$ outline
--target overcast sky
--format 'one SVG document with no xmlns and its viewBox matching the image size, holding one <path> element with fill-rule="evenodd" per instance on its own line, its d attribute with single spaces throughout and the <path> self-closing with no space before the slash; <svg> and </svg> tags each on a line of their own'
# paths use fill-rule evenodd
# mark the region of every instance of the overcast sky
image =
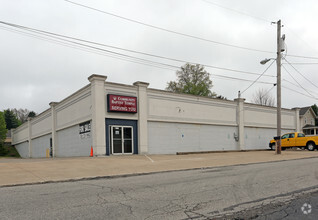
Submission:
<svg viewBox="0 0 318 220">
<path fill-rule="evenodd" d="M 318 97 L 318 78 L 317 73 L 318 59 L 307 59 L 287 55 L 294 55 L 310 57 L 318 57 L 318 31 L 317 27 L 318 15 L 318 1 L 312 0 L 207 0 L 72 0 L 77 3 L 162 28 L 226 44 L 265 51 L 273 51 L 269 53 L 236 48 L 191 38 L 148 27 L 73 4 L 63 0 L 0 0 L 0 20 L 7 22 L 122 48 L 180 60 L 248 72 L 261 73 L 271 64 L 262 65 L 258 63 L 265 58 L 276 58 L 276 25 L 269 22 L 281 19 L 283 24 L 282 33 L 286 35 L 287 59 L 298 71 L 289 65 L 284 64 L 290 75 L 282 67 L 282 107 L 288 108 L 308 106 L 317 103 L 317 99 L 308 96 Z M 48 108 L 51 101 L 59 101 L 88 84 L 87 77 L 94 73 L 108 76 L 107 81 L 128 84 L 138 81 L 150 82 L 149 88 L 164 89 L 168 81 L 176 79 L 174 66 L 182 66 L 184 63 L 156 58 L 109 48 L 103 48 L 131 56 L 171 65 L 156 67 L 118 59 L 104 53 L 88 52 L 81 49 L 68 47 L 13 31 L 19 30 L 0 24 L 0 110 L 11 108 L 26 108 L 39 113 Z M 206 67 L 213 82 L 213 91 L 231 100 L 237 97 L 238 91 L 244 91 L 252 82 L 242 81 L 219 77 L 221 76 L 232 77 L 249 80 L 256 80 L 257 75 L 238 73 Z M 259 81 L 268 83 L 256 83 L 241 95 L 249 103 L 255 92 L 260 88 L 267 90 L 271 89 L 276 80 L 276 64 L 274 63 L 265 74 Z M 276 86 L 268 93 L 276 98 Z"/>
</svg>

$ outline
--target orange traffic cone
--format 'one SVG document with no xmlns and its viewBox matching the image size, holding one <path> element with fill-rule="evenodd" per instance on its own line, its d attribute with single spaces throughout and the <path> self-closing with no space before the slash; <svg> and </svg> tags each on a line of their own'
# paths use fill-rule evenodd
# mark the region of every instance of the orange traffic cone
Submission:
<svg viewBox="0 0 318 220">
<path fill-rule="evenodd" d="M 93 157 L 93 147 L 91 146 L 90 158 L 91 157 Z"/>
</svg>

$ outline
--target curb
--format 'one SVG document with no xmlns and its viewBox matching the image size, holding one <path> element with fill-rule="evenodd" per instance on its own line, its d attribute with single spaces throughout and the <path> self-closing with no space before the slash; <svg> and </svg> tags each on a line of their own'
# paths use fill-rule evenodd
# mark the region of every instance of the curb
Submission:
<svg viewBox="0 0 318 220">
<path fill-rule="evenodd" d="M 192 155 L 198 154 L 202 154 L 219 153 L 225 153 L 242 152 L 252 152 L 267 151 L 271 151 L 271 149 L 255 149 L 253 150 L 231 150 L 215 151 L 207 151 L 191 152 L 177 152 L 176 155 L 187 155 L 194 154 Z"/>
</svg>

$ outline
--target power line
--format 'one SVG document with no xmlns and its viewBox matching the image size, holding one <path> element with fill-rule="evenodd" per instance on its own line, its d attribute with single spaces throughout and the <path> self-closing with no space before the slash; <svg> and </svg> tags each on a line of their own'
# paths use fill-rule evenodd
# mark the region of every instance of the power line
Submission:
<svg viewBox="0 0 318 220">
<path fill-rule="evenodd" d="M 260 76 L 256 78 L 252 83 L 252 84 L 249 85 L 246 89 L 241 92 L 242 95 L 246 90 L 247 90 L 259 80 L 257 79 L 261 79 L 260 78 L 272 65 L 275 61 L 274 59 L 271 64 L 265 69 L 261 75 L 258 75 Z"/>
<path fill-rule="evenodd" d="M 289 27 L 285 25 L 286 29 L 288 30 L 293 34 L 304 43 L 307 47 L 308 48 L 310 48 L 312 50 L 313 49 L 311 45 L 304 40 L 303 38 L 290 28 Z M 314 59 L 311 57 L 309 58 L 307 59 Z M 317 52 L 317 50 L 314 51 Z"/>
<path fill-rule="evenodd" d="M 284 79 L 282 80 L 285 81 L 290 84 L 299 88 L 303 88 L 299 86 L 299 85 L 292 82 L 288 80 Z M 316 93 L 316 92 L 308 89 L 306 90 L 312 93 Z"/>
<path fill-rule="evenodd" d="M 225 43 L 212 40 L 192 35 L 179 32 L 160 27 L 139 21 L 129 18 L 118 15 L 105 11 L 95 8 L 82 4 L 78 3 L 68 0 L 63 0 L 65 1 L 72 4 L 86 8 L 92 10 L 111 16 L 141 25 L 142 25 L 155 29 L 167 32 L 186 37 L 203 41 L 216 44 L 230 47 L 240 49 L 251 51 L 266 53 L 272 54 L 276 52 L 263 50 L 258 49 L 245 47 L 232 44 Z M 305 56 L 299 55 L 287 55 L 287 56 L 300 58 L 309 59 L 318 59 L 318 57 Z"/>
<path fill-rule="evenodd" d="M 58 40 L 52 39 L 45 37 L 43 37 L 36 35 L 16 30 L 9 30 L 8 28 L 0 27 L 0 29 L 2 29 L 13 32 L 21 34 L 27 36 L 46 41 L 64 46 L 71 48 L 96 54 L 121 60 L 139 64 L 155 67 L 163 69 L 173 70 L 174 71 L 179 68 L 178 66 L 174 66 L 168 65 L 171 67 L 176 68 L 174 69 L 169 68 L 165 67 L 169 64 L 158 63 L 154 63 L 154 61 L 148 61 L 152 63 L 147 63 L 148 60 L 137 60 L 140 58 L 135 58 L 135 60 L 131 59 L 127 57 L 122 57 L 111 54 L 106 54 L 99 51 L 94 50 L 94 48 L 87 48 L 84 46 L 73 45 L 68 42 L 63 42 Z M 104 51 L 102 52 L 106 52 L 108 51 Z M 157 65 L 154 64 L 159 64 Z"/>
<path fill-rule="evenodd" d="M 162 59 L 184 63 L 198 64 L 201 65 L 215 69 L 246 74 L 257 75 L 261 75 L 258 73 L 245 71 L 228 68 L 215 66 L 207 64 L 198 63 L 186 60 L 184 60 L 173 58 L 162 56 L 152 54 L 133 50 L 118 47 L 90 41 L 77 38 L 55 33 L 41 30 L 24 26 L 19 25 L 2 21 L 0 21 L 0 23 L 6 25 L 25 30 L 35 33 L 55 38 L 61 40 L 66 40 L 63 38 L 71 39 L 73 40 L 82 42 L 96 45 L 101 46 L 107 47 L 124 51 L 143 55 L 149 56 Z M 276 76 L 270 75 L 265 75 L 264 76 L 270 77 L 274 77 Z M 74 43 L 74 41 L 70 42 Z M 83 45 L 82 43 L 81 46 Z"/>
<path fill-rule="evenodd" d="M 262 98 L 268 94 L 277 84 L 276 83 L 274 84 L 273 85 L 268 91 L 264 93 L 261 97 Z"/>
<path fill-rule="evenodd" d="M 47 35 L 42 36 L 38 36 L 38 35 L 25 32 L 0 26 L 0 30 L 1 29 L 16 33 L 42 40 L 58 44 L 64 46 L 96 54 L 113 58 L 121 60 L 135 63 L 144 65 L 151 66 L 158 68 L 171 70 L 174 71 L 180 68 L 180 67 L 168 64 L 151 61 L 144 59 L 142 59 L 130 56 L 126 57 L 121 57 L 122 54 L 118 53 L 114 54 L 109 54 L 111 51 L 101 49 L 96 47 L 92 47 L 88 45 L 82 44 L 80 44 L 76 42 L 56 37 L 50 38 L 49 39 Z M 250 82 L 253 80 L 249 80 L 241 78 L 227 76 L 215 74 L 212 74 L 211 77 L 216 77 L 228 80 L 237 80 L 241 81 Z M 273 83 L 265 82 L 259 82 L 258 83 L 267 84 L 271 84 Z M 135 58 L 136 60 L 132 59 Z M 104 53 L 106 52 L 107 54 Z M 149 61 L 150 63 L 147 62 Z"/>
<path fill-rule="evenodd" d="M 160 27 L 150 24 L 149 24 L 139 21 L 129 18 L 118 15 L 105 11 L 95 8 L 85 5 L 68 0 L 63 0 L 65 1 L 72 4 L 86 8 L 92 10 L 105 14 L 118 18 L 141 25 L 149 27 L 155 29 L 167 32 L 186 37 L 203 41 L 216 44 L 230 47 L 240 49 L 251 51 L 266 53 L 270 53 L 272 54 L 276 52 L 270 51 L 268 51 L 257 49 L 245 47 L 232 44 L 225 43 L 212 40 L 192 35 L 179 32 Z"/>
<path fill-rule="evenodd" d="M 101 54 L 101 53 L 94 50 L 103 50 L 103 52 L 111 53 L 115 53 L 116 55 L 123 56 L 129 56 L 127 55 L 126 55 L 107 50 L 104 50 L 96 47 L 92 47 L 88 45 L 82 44 L 77 43 L 77 42 L 66 40 L 62 38 L 57 37 L 53 36 L 58 34 L 51 33 L 51 35 L 45 33 L 49 33 L 51 32 L 40 31 L 42 30 L 33 31 L 37 29 L 34 29 L 25 27 L 17 25 L 10 25 L 10 23 L 2 22 L 0 20 L 0 23 L 15 27 L 15 28 L 19 28 L 27 31 L 31 31 L 33 33 L 40 34 L 45 36 L 47 37 L 42 37 L 37 35 L 24 32 L 16 30 L 8 29 L 9 28 L 0 27 L 2 29 L 4 29 L 13 32 L 20 33 L 20 34 L 32 37 L 50 42 L 56 43 L 65 46 L 72 48 L 78 49 L 84 51 L 106 56 L 105 54 Z M 135 57 L 129 57 L 132 58 L 137 59 L 140 61 L 153 62 L 151 63 L 162 65 L 162 64 L 157 62 Z M 163 65 L 169 66 L 175 68 L 180 68 L 177 66 L 172 66 L 168 64 L 163 64 Z M 116 58 L 120 59 L 119 58 L 114 56 L 115 55 L 107 55 L 109 57 Z M 120 58 L 123 60 L 129 61 L 130 60 Z M 44 32 L 42 33 L 37 33 L 39 32 Z M 65 36 L 67 38 L 71 38 L 66 36 Z M 71 45 L 74 44 L 78 46 Z M 138 62 L 138 63 L 143 64 L 143 63 Z M 64 35 L 60 35 L 58 36 L 62 36 Z M 148 66 L 152 66 L 154 65 L 150 65 Z M 166 69 L 168 68 L 164 68 L 162 69 Z M 80 42 L 80 39 L 76 39 L 79 40 Z M 72 38 L 75 39 L 77 38 Z M 59 40 L 54 40 L 57 39 Z M 90 48 L 85 48 L 88 47 Z M 157 67 L 159 66 L 154 66 Z"/>
<path fill-rule="evenodd" d="M 313 98 L 315 98 L 312 94 L 303 87 L 292 75 L 285 67 L 284 65 L 282 66 L 285 70 L 293 79 L 301 88 L 305 91 Z"/>
<path fill-rule="evenodd" d="M 125 54 L 118 53 L 114 54 L 106 54 L 102 52 L 113 53 L 113 51 L 105 50 L 96 47 L 92 47 L 88 45 L 83 44 L 79 44 L 76 42 L 67 40 L 55 36 L 59 36 L 73 39 L 94 44 L 97 44 L 105 46 L 113 47 L 113 46 L 106 45 L 94 42 L 82 40 L 83 39 L 74 38 L 63 35 L 56 34 L 26 27 L 17 25 L 12 25 L 12 24 L 0 21 L 0 23 L 18 28 L 24 29 L 28 31 L 32 31 L 37 34 L 45 34 L 44 37 L 33 34 L 28 33 L 3 27 L 0 27 L 2 29 L 38 39 L 43 40 L 55 43 L 64 46 L 96 54 L 113 58 L 134 63 L 150 66 L 158 68 L 170 70 L 174 71 L 180 67 L 178 66 L 174 66 L 169 64 L 161 63 L 144 59 L 137 58 L 132 56 L 124 57 L 120 57 Z M 236 80 L 248 82 L 256 82 L 254 81 L 235 77 L 231 77 L 222 75 L 212 74 L 212 77 L 217 77 L 222 78 L 228 80 Z M 249 72 L 236 70 L 225 68 L 212 66 L 208 65 L 200 64 L 208 67 L 215 68 L 223 70 L 232 71 L 242 73 L 247 73 L 251 74 L 260 75 L 260 74 Z M 141 52 L 137 53 L 142 53 L 145 55 L 151 55 L 157 57 L 164 58 L 176 61 L 180 61 L 181 60 L 154 55 Z M 256 83 L 269 84 L 274 84 L 269 82 L 258 82 Z M 126 50 L 122 48 L 114 47 L 115 48 Z M 47 37 L 48 36 L 54 38 L 52 39 Z M 101 51 L 97 51 L 95 50 L 103 50 Z M 189 62 L 187 61 L 182 61 L 183 62 Z M 270 77 L 275 77 L 274 75 Z M 138 51 L 134 51 L 132 52 L 136 52 Z"/>
<path fill-rule="evenodd" d="M 297 55 L 290 55 L 290 54 L 286 56 L 299 58 L 310 59 L 317 59 L 318 61 L 318 57 L 307 56 Z"/>
<path fill-rule="evenodd" d="M 290 55 L 288 54 L 287 56 L 287 46 L 285 43 L 286 49 L 286 54 L 284 58 L 283 59 L 287 58 L 286 57 L 286 56 L 299 58 L 308 59 L 318 59 L 318 57 L 305 56 L 297 55 Z M 286 27 L 290 32 L 291 30 L 291 34 L 292 33 L 297 37 L 300 39 L 308 46 L 308 45 L 303 39 L 290 29 L 291 28 Z"/>
<path fill-rule="evenodd" d="M 255 81 L 241 78 L 239 78 L 226 76 L 214 74 L 211 74 L 211 77 L 216 77 L 214 76 L 219 77 L 226 79 L 238 81 L 250 82 L 254 82 Z M 272 84 L 274 83 L 262 81 L 258 81 L 255 83 L 266 84 Z"/>
<path fill-rule="evenodd" d="M 283 59 L 298 73 L 311 84 L 315 87 L 318 88 L 318 86 L 317 86 L 313 83 L 312 82 L 311 80 L 310 80 L 306 77 L 299 71 L 285 58 Z"/>
<path fill-rule="evenodd" d="M 294 62 L 290 62 L 290 64 L 297 65 L 317 65 L 318 63 L 308 63 Z M 289 64 L 287 63 L 282 63 L 285 64 Z"/>
<path fill-rule="evenodd" d="M 163 65 L 175 68 L 179 68 L 178 66 L 174 66 L 169 64 L 161 63 L 158 62 L 145 59 L 132 56 L 116 52 L 100 48 L 88 45 L 87 45 L 73 41 L 60 38 L 54 37 L 52 38 L 54 38 L 65 41 L 66 42 L 81 46 L 100 51 L 117 55 L 122 56 L 128 58 L 132 58 L 140 61 L 144 61 L 152 63 L 157 64 Z"/>
<path fill-rule="evenodd" d="M 206 0 L 201 0 L 207 3 L 233 12 L 246 16 L 253 18 L 257 20 L 259 20 L 263 21 L 267 23 L 272 23 L 272 22 L 264 18 L 252 15 L 246 12 L 241 11 L 231 8 L 218 4 L 217 3 Z M 289 28 L 285 25 L 283 26 L 287 29 L 298 38 L 305 43 L 308 48 L 310 48 L 308 43 L 304 40 L 295 32 Z M 309 59 L 318 59 L 318 57 L 303 56 L 295 55 L 288 55 L 286 56 L 295 57 Z"/>
<path fill-rule="evenodd" d="M 294 92 L 302 95 L 307 97 L 312 98 L 316 100 L 318 100 L 317 98 L 310 96 L 309 96 L 305 94 L 290 88 L 289 88 L 285 86 L 281 86 L 284 88 Z"/>
<path fill-rule="evenodd" d="M 258 20 L 265 21 L 266 23 L 270 23 L 272 22 L 268 20 L 257 16 L 252 15 L 248 13 L 244 12 L 234 9 L 218 4 L 210 1 L 205 0 L 201 0 L 209 4 L 211 4 L 224 9 L 240 14 L 246 16 L 251 17 Z"/>
</svg>

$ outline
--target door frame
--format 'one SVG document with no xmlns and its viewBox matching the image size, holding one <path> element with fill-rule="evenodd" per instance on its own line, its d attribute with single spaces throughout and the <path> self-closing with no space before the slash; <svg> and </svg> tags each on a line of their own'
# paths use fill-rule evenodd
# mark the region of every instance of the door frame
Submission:
<svg viewBox="0 0 318 220">
<path fill-rule="evenodd" d="M 110 135 L 110 131 L 109 126 L 115 125 L 124 126 L 132 126 L 133 128 L 133 145 L 134 147 L 133 154 L 138 154 L 139 152 L 138 146 L 139 148 L 138 141 L 138 120 L 130 119 L 125 119 L 109 118 L 105 118 L 105 128 L 106 144 L 106 154 L 107 156 L 111 156 L 112 154 L 111 150 Z"/>
<path fill-rule="evenodd" d="M 134 154 L 134 137 L 133 126 L 119 125 L 109 125 L 110 137 L 110 143 L 112 155 L 130 155 Z M 122 153 L 114 153 L 113 134 L 113 128 L 115 127 L 120 127 L 121 129 L 121 137 Z M 131 128 L 131 146 L 132 152 L 130 153 L 125 153 L 124 150 L 124 144 L 125 140 L 124 135 L 124 128 Z"/>
</svg>

